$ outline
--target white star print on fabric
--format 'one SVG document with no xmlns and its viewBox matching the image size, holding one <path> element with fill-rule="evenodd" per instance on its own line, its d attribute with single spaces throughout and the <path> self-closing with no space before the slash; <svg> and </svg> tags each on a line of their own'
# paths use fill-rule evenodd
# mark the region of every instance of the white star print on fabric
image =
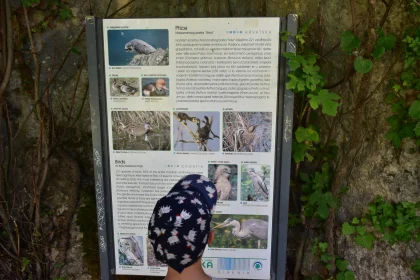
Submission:
<svg viewBox="0 0 420 280">
<path fill-rule="evenodd" d="M 155 214 L 153 213 L 150 220 L 150 225 L 153 227 L 155 223 Z"/>
<path fill-rule="evenodd" d="M 149 237 L 150 242 L 154 245 L 155 244 L 155 240 L 150 238 Z"/>
<path fill-rule="evenodd" d="M 187 246 L 186 247 L 191 249 L 191 251 L 194 251 L 196 247 L 191 243 L 188 241 L 187 242 Z"/>
<path fill-rule="evenodd" d="M 182 225 L 182 217 L 177 215 L 176 218 L 175 223 L 174 221 L 174 226 L 177 227 L 181 227 Z"/>
<path fill-rule="evenodd" d="M 207 220 L 203 219 L 200 224 L 200 230 L 203 231 L 205 230 L 206 226 L 206 221 Z"/>
<path fill-rule="evenodd" d="M 169 213 L 171 210 L 170 206 L 163 206 L 159 209 L 158 216 L 160 217 L 164 214 Z"/>
<path fill-rule="evenodd" d="M 187 212 L 186 210 L 182 210 L 180 215 L 182 219 L 186 220 L 190 218 L 192 216 L 191 213 Z"/>
<path fill-rule="evenodd" d="M 202 203 L 199 199 L 195 198 L 192 200 L 191 199 L 191 203 L 196 204 L 202 205 Z"/>
<path fill-rule="evenodd" d="M 162 255 L 165 253 L 163 252 L 161 244 L 158 244 L 158 245 L 156 250 Z"/>
<path fill-rule="evenodd" d="M 172 236 L 168 238 L 168 243 L 171 245 L 178 244 L 180 242 L 179 238 L 175 235 Z"/>
<path fill-rule="evenodd" d="M 210 186 L 206 186 L 205 188 L 208 193 L 208 196 L 211 198 L 215 197 L 214 196 L 214 192 L 215 194 L 216 190 Z"/>
<path fill-rule="evenodd" d="M 192 261 L 192 258 L 191 260 L 190 255 L 186 254 L 184 254 L 183 259 L 180 263 L 183 265 L 184 265 Z"/>
<path fill-rule="evenodd" d="M 179 201 L 177 202 L 180 204 L 184 203 L 184 200 L 187 198 L 182 196 L 178 196 L 174 198 Z"/>
<path fill-rule="evenodd" d="M 162 235 L 165 233 L 166 229 L 162 228 L 163 229 L 159 229 L 157 226 L 154 231 L 155 232 L 157 236 Z"/>
<path fill-rule="evenodd" d="M 165 248 L 164 252 L 165 251 L 166 256 L 168 260 L 172 259 L 176 259 L 176 255 L 175 255 L 171 253 L 169 253 Z"/>
<path fill-rule="evenodd" d="M 201 208 L 198 209 L 198 210 L 202 216 L 203 215 L 207 213 Z"/>
<path fill-rule="evenodd" d="M 202 176 L 201 175 L 200 180 L 207 182 L 209 182 L 210 181 L 208 177 L 204 176 Z"/>
<path fill-rule="evenodd" d="M 204 238 L 202 242 L 204 244 L 206 244 L 207 243 L 208 233 Z"/>
<path fill-rule="evenodd" d="M 188 236 L 183 235 L 185 236 L 183 236 L 184 238 L 185 239 L 192 242 L 195 242 L 196 231 L 192 230 L 190 230 L 188 234 Z"/>
<path fill-rule="evenodd" d="M 192 181 L 191 180 L 188 180 L 184 181 L 180 184 L 182 185 L 184 189 L 189 188 Z"/>
<path fill-rule="evenodd" d="M 185 190 L 185 192 L 191 195 L 195 194 L 194 193 L 193 191 Z"/>
<path fill-rule="evenodd" d="M 174 192 L 170 193 L 165 197 L 169 198 L 175 195 L 178 195 L 180 193 L 178 192 Z"/>
</svg>

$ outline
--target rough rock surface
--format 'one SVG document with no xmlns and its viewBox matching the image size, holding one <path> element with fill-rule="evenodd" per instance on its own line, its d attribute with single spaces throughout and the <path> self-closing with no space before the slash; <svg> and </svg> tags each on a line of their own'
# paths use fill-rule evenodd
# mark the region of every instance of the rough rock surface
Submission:
<svg viewBox="0 0 420 280">
<path fill-rule="evenodd" d="M 136 54 L 130 63 L 129 66 L 155 66 L 168 65 L 169 63 L 169 49 L 163 49 L 159 48 L 154 52 L 152 53 L 147 55 L 143 54 Z"/>
</svg>

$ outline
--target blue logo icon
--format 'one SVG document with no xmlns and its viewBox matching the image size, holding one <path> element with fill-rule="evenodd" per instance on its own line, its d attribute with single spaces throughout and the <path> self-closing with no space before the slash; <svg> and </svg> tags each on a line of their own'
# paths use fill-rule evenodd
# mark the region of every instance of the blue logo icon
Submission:
<svg viewBox="0 0 420 280">
<path fill-rule="evenodd" d="M 258 270 L 262 270 L 263 264 L 261 262 L 257 261 L 258 262 L 254 262 L 253 267 L 254 269 L 260 271 Z"/>
</svg>

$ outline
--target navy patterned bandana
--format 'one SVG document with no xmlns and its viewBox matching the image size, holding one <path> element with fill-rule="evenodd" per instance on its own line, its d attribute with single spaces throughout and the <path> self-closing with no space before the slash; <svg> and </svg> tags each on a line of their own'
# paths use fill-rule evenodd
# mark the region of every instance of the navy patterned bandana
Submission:
<svg viewBox="0 0 420 280">
<path fill-rule="evenodd" d="M 217 200 L 217 191 L 215 186 L 207 177 L 197 174 L 193 174 L 185 177 L 178 181 L 168 194 L 160 199 L 156 204 L 149 222 L 148 229 L 148 236 L 154 250 L 155 257 L 159 260 L 180 273 L 186 268 L 196 262 L 202 255 L 206 247 L 209 233 L 212 216 Z"/>
</svg>

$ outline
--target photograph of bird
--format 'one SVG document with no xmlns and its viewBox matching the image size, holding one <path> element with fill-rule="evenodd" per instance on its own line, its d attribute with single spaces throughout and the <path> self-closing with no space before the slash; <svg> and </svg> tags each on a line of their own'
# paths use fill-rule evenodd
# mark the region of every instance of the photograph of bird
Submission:
<svg viewBox="0 0 420 280">
<path fill-rule="evenodd" d="M 260 176 L 260 175 L 255 172 L 254 169 L 251 169 L 247 171 L 250 176 L 251 177 L 254 188 L 255 194 L 258 195 L 262 196 L 262 198 L 266 201 L 268 200 L 269 196 L 269 192 L 267 187 L 264 181 Z"/>
<path fill-rule="evenodd" d="M 272 138 L 273 133 L 272 128 L 272 112 L 223 112 L 223 150 L 229 152 L 271 152 Z"/>
<path fill-rule="evenodd" d="M 144 85 L 142 89 L 143 93 L 143 96 L 151 96 L 151 93 L 154 92 L 155 92 L 156 88 L 154 83 L 150 83 L 145 85 Z"/>
<path fill-rule="evenodd" d="M 125 256 L 125 260 L 128 261 L 129 265 L 135 265 L 139 266 L 144 264 L 143 253 L 142 249 L 139 247 L 141 246 L 134 236 L 129 236 L 131 237 L 126 237 L 120 238 L 119 243 L 119 251 Z"/>
<path fill-rule="evenodd" d="M 131 95 L 135 94 L 138 90 L 138 88 L 128 85 L 125 81 L 123 81 L 120 87 L 121 92 L 125 93 L 129 93 L 127 94 Z"/>
<path fill-rule="evenodd" d="M 156 49 L 152 46 L 144 41 L 139 39 L 134 39 L 125 44 L 125 48 L 126 52 L 135 52 L 139 54 L 145 54 L 147 55 L 152 53 L 156 51 Z"/>
<path fill-rule="evenodd" d="M 115 93 L 120 93 L 120 87 L 121 86 L 117 85 L 117 81 L 115 78 L 114 81 L 112 83 L 112 89 L 113 89 Z"/>
<path fill-rule="evenodd" d="M 220 224 L 216 225 L 213 229 L 232 227 L 231 234 L 235 237 L 241 239 L 257 239 L 257 248 L 260 249 L 262 240 L 268 240 L 268 222 L 264 220 L 256 219 L 252 219 L 244 220 L 241 222 L 238 220 L 233 218 L 229 218 Z M 216 238 L 219 234 L 215 234 Z"/>
<path fill-rule="evenodd" d="M 230 168 L 228 166 L 224 165 L 219 165 L 216 170 L 213 182 L 215 183 L 217 191 L 218 199 L 219 200 L 229 200 L 231 196 L 231 191 L 232 187 L 230 182 L 229 179 L 232 173 Z"/>
<path fill-rule="evenodd" d="M 167 91 L 169 91 L 169 88 L 166 87 L 166 83 L 165 80 L 160 78 L 161 79 L 156 79 L 155 84 L 154 82 L 155 90 L 150 93 L 150 96 L 165 96 L 167 95 Z"/>
<path fill-rule="evenodd" d="M 149 123 L 144 123 L 144 125 L 140 125 L 136 124 L 128 125 L 127 126 L 120 122 L 120 128 L 121 130 L 129 135 L 129 137 L 130 141 L 132 136 L 133 136 L 135 140 L 137 136 L 145 136 L 145 141 L 148 141 L 148 135 L 152 129 Z"/>
</svg>

